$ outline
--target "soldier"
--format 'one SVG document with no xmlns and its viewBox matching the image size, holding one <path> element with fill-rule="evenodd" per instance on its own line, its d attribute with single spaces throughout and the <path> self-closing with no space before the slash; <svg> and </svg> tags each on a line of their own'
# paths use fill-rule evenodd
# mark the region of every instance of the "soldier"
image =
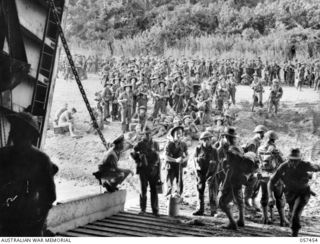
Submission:
<svg viewBox="0 0 320 244">
<path fill-rule="evenodd" d="M 279 80 L 275 79 L 274 81 L 273 79 L 273 84 L 270 90 L 271 90 L 269 98 L 269 105 L 268 112 L 271 114 L 273 106 L 275 109 L 275 114 L 277 114 L 279 106 L 279 103 L 281 98 L 283 94 L 283 90 L 281 86 L 280 88 Z"/>
<path fill-rule="evenodd" d="M 122 135 L 118 137 L 113 141 L 113 146 L 107 151 L 103 158 L 102 163 L 98 167 L 98 171 L 93 173 L 93 174 L 97 179 L 102 186 L 106 188 L 108 192 L 113 192 L 118 190 L 118 185 L 122 183 L 126 179 L 129 174 L 133 174 L 132 170 L 127 169 L 123 169 L 118 167 L 118 162 L 120 158 L 121 153 L 124 149 L 124 136 Z"/>
<path fill-rule="evenodd" d="M 288 70 L 287 73 L 288 84 L 291 86 L 295 85 L 294 84 L 295 74 L 295 66 L 290 60 L 287 70 Z"/>
<path fill-rule="evenodd" d="M 218 136 L 218 138 L 220 138 L 223 132 L 225 127 L 224 124 L 224 118 L 221 116 L 219 115 L 215 117 L 214 120 L 215 121 L 215 125 L 214 129 Z"/>
<path fill-rule="evenodd" d="M 0 187 L 0 236 L 44 236 L 45 224 L 48 213 L 53 203 L 56 199 L 56 195 L 54 177 L 58 170 L 57 166 L 53 164 L 48 156 L 33 146 L 32 142 L 36 140 L 39 136 L 38 122 L 28 113 L 23 112 L 7 116 L 11 126 L 9 137 L 13 145 L 5 147 L 0 149 Z"/>
<path fill-rule="evenodd" d="M 263 84 L 261 80 L 260 81 L 258 76 L 255 72 L 254 76 L 253 83 L 252 81 L 251 87 L 253 90 L 253 99 L 252 112 L 254 111 L 254 107 L 257 106 L 263 107 L 263 91 L 264 93 Z"/>
<path fill-rule="evenodd" d="M 132 123 L 139 124 L 140 124 L 142 129 L 144 128 L 147 120 L 146 108 L 147 107 L 143 105 L 139 107 L 138 112 L 139 113 L 135 113 L 132 118 Z"/>
<path fill-rule="evenodd" d="M 234 127 L 226 127 L 224 132 L 222 135 L 222 140 L 219 142 L 218 155 L 222 154 L 224 156 L 221 157 L 224 171 L 225 171 L 225 178 L 222 187 L 222 194 L 219 201 L 219 205 L 222 211 L 225 212 L 229 220 L 229 224 L 225 228 L 237 230 L 238 226 L 242 228 L 245 224 L 244 219 L 244 206 L 242 190 L 242 185 L 246 184 L 247 179 L 248 175 L 256 162 L 255 155 L 254 153 L 250 152 L 244 155 L 242 149 L 236 145 L 236 139 L 237 135 Z M 237 222 L 234 219 L 229 204 L 233 199 L 235 199 L 239 212 L 239 218 Z"/>
<path fill-rule="evenodd" d="M 137 105 L 137 100 L 139 91 L 139 87 L 141 84 L 142 83 L 138 83 L 138 78 L 135 76 L 131 76 L 129 79 L 129 83 L 133 84 L 132 85 L 132 94 L 133 98 L 132 103 L 133 101 L 132 106 L 132 113 L 131 115 L 135 114 Z M 134 73 L 131 74 L 134 75 Z"/>
<path fill-rule="evenodd" d="M 273 205 L 276 201 L 274 193 L 276 185 L 280 180 L 284 183 L 286 190 L 285 194 L 290 209 L 292 236 L 298 236 L 299 231 L 301 227 L 300 219 L 302 212 L 304 208 L 307 204 L 309 200 L 311 195 L 315 195 L 310 188 L 309 183 L 311 176 L 309 172 L 320 172 L 320 166 L 302 160 L 300 150 L 301 149 L 295 148 L 290 150 L 291 151 L 287 161 L 281 165 L 271 177 L 268 185 L 269 199 L 269 204 Z"/>
<path fill-rule="evenodd" d="M 174 84 L 172 89 L 173 103 L 174 106 L 173 107 L 174 111 L 178 114 L 180 114 L 182 113 L 185 106 L 185 103 L 184 98 L 186 89 L 184 84 L 182 81 L 182 77 L 180 73 L 178 72 L 176 73 L 175 74 L 175 79 L 176 83 Z"/>
<path fill-rule="evenodd" d="M 187 145 L 183 142 L 181 140 L 183 136 L 184 128 L 181 126 L 176 126 L 169 131 L 172 140 L 169 140 L 165 148 L 165 155 L 167 174 L 167 192 L 166 196 L 172 195 L 174 180 L 175 182 L 175 193 L 181 196 L 183 192 L 183 173 L 182 175 L 183 169 L 187 166 L 188 158 L 188 152 Z"/>
<path fill-rule="evenodd" d="M 139 107 L 141 106 L 145 106 L 147 109 L 148 97 L 148 88 L 147 84 L 143 84 L 138 88 L 137 101 Z"/>
<path fill-rule="evenodd" d="M 112 106 L 112 121 L 119 120 L 121 116 L 120 117 L 119 111 L 119 107 L 118 98 L 123 91 L 123 86 L 121 86 L 119 77 L 115 77 L 114 80 L 114 84 L 112 86 L 113 97 Z"/>
<path fill-rule="evenodd" d="M 225 81 L 223 76 L 220 76 L 218 86 L 216 90 L 216 101 L 215 101 L 217 109 L 221 112 L 229 108 L 229 95 L 227 83 Z"/>
<path fill-rule="evenodd" d="M 234 122 L 236 119 L 236 115 L 231 113 L 230 109 L 229 111 L 228 109 L 224 114 L 224 120 L 223 124 L 226 126 L 233 126 Z"/>
<path fill-rule="evenodd" d="M 314 89 L 315 91 L 319 91 L 320 85 L 320 66 L 319 59 L 317 62 L 316 60 L 314 72 L 315 74 L 314 85 Z"/>
<path fill-rule="evenodd" d="M 167 101 L 169 97 L 169 94 L 165 87 L 166 85 L 167 84 L 163 81 L 159 81 L 158 86 L 159 84 L 159 86 L 158 90 L 154 93 L 152 93 L 155 100 L 153 116 L 155 119 L 157 116 L 159 111 L 164 114 L 166 114 L 166 111 Z"/>
<path fill-rule="evenodd" d="M 167 100 L 167 104 L 169 104 L 171 108 L 172 106 L 173 108 L 173 99 L 172 95 L 173 81 L 171 76 L 167 76 L 166 79 L 167 88 L 169 96 L 169 98 Z"/>
<path fill-rule="evenodd" d="M 61 114 L 60 118 L 59 119 L 58 126 L 67 126 L 69 130 L 71 138 L 72 137 L 77 138 L 81 137 L 80 135 L 76 135 L 74 132 L 74 114 L 78 111 L 74 108 L 70 108 L 72 109 L 67 110 Z"/>
<path fill-rule="evenodd" d="M 305 77 L 306 69 L 305 64 L 300 64 L 302 65 L 298 66 L 298 75 L 297 88 L 296 86 L 297 90 L 302 91 L 302 87 L 304 83 L 305 79 Z"/>
<path fill-rule="evenodd" d="M 261 204 L 263 212 L 263 224 L 271 224 L 273 220 L 273 205 L 269 205 L 271 220 L 269 219 L 268 212 L 268 204 L 269 196 L 267 187 L 270 177 L 284 161 L 281 152 L 277 148 L 275 142 L 278 138 L 277 134 L 274 131 L 270 130 L 265 135 L 267 142 L 263 145 L 259 147 L 258 151 L 258 155 L 260 162 L 261 178 L 260 182 L 262 194 L 261 199 Z M 284 208 L 285 204 L 283 192 L 284 193 L 283 183 L 279 182 L 273 189 L 274 195 L 276 199 L 276 206 L 278 210 L 280 219 L 280 226 L 288 226 L 288 221 L 285 217 Z"/>
<path fill-rule="evenodd" d="M 228 76 L 227 84 L 228 88 L 229 96 L 231 99 L 233 105 L 235 105 L 236 101 L 235 102 L 236 88 L 236 83 L 233 73 L 229 73 Z"/>
<path fill-rule="evenodd" d="M 211 212 L 211 216 L 214 216 L 217 212 L 218 203 L 217 199 L 218 191 L 218 182 L 216 178 L 216 175 L 218 167 L 218 160 L 217 151 L 212 145 L 212 139 L 213 135 L 209 132 L 203 132 L 200 137 L 201 144 L 197 146 L 194 156 L 195 167 L 197 175 L 197 186 L 199 201 L 199 207 L 197 211 L 192 214 L 195 215 L 204 215 L 204 194 L 206 181 L 208 184 L 209 193 L 209 197 Z"/>
<path fill-rule="evenodd" d="M 107 120 L 105 119 L 110 118 L 110 106 L 112 103 L 113 94 L 111 86 L 112 86 L 112 83 L 110 82 L 106 82 L 105 85 L 105 87 L 102 94 L 102 98 L 104 109 L 103 108 L 104 113 L 103 120 Z"/>
<path fill-rule="evenodd" d="M 195 96 L 196 97 L 201 88 L 201 82 L 202 82 L 199 71 L 196 72 L 196 77 L 194 78 L 192 83 L 193 83 L 192 85 L 193 89 L 193 93 Z"/>
<path fill-rule="evenodd" d="M 245 191 L 245 204 L 250 210 L 252 206 L 253 207 L 256 211 L 260 211 L 260 209 L 257 204 L 256 201 L 257 196 L 259 192 L 260 187 L 260 183 L 258 173 L 258 171 L 255 171 L 250 177 L 246 186 Z M 267 130 L 265 126 L 263 125 L 257 125 L 253 132 L 255 133 L 254 137 L 247 143 L 244 149 L 244 152 L 252 152 L 256 154 L 257 154 L 258 148 L 259 148 L 264 137 L 264 135 Z M 252 200 L 252 205 L 251 205 L 249 201 L 251 198 Z"/>
<path fill-rule="evenodd" d="M 140 178 L 141 193 L 140 196 L 140 206 L 141 210 L 140 214 L 145 214 L 146 210 L 147 200 L 147 188 L 149 183 L 150 188 L 151 198 L 151 204 L 153 215 L 159 216 L 158 198 L 157 191 L 157 184 L 160 180 L 160 171 L 161 167 L 159 155 L 159 147 L 158 143 L 153 140 L 151 135 L 151 131 L 147 126 L 144 131 L 144 137 L 142 141 L 138 142 L 134 149 L 134 156 L 137 160 L 137 174 L 139 174 Z"/>
<path fill-rule="evenodd" d="M 128 83 L 124 85 L 124 87 L 125 91 L 119 96 L 118 101 L 121 106 L 121 110 L 122 128 L 122 132 L 124 133 L 128 131 L 129 129 L 129 125 L 131 121 L 131 117 L 132 113 L 131 111 L 133 102 L 132 88 L 132 84 Z"/>
<path fill-rule="evenodd" d="M 207 87 L 206 83 L 202 83 L 201 87 L 202 87 L 198 94 L 197 93 L 196 100 L 198 109 L 203 112 L 208 114 L 209 112 L 210 114 L 212 105 L 211 107 L 212 98 L 210 92 L 207 88 Z"/>
<path fill-rule="evenodd" d="M 216 89 L 218 84 L 218 78 L 219 74 L 217 72 L 215 76 L 216 77 L 211 77 L 209 81 L 209 84 L 212 98 L 216 93 Z"/>
</svg>

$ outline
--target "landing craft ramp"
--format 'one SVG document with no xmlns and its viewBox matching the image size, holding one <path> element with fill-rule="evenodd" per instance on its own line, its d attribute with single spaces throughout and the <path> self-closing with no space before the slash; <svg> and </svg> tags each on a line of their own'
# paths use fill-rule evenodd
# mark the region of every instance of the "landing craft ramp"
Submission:
<svg viewBox="0 0 320 244">
<path fill-rule="evenodd" d="M 211 217 L 204 217 L 198 218 L 192 220 L 191 213 L 182 213 L 187 216 L 175 217 L 176 218 L 166 216 L 166 210 L 163 206 L 160 211 L 160 218 L 155 217 L 151 214 L 151 209 L 148 209 L 149 214 L 143 215 L 139 215 L 139 208 L 138 207 L 132 207 L 112 216 L 59 234 L 60 236 L 77 237 L 161 237 L 167 237 L 290 237 L 290 229 L 277 226 L 267 226 L 250 222 L 247 222 L 247 226 L 236 231 L 227 230 L 222 228 L 226 223 L 226 220 L 222 221 Z M 310 237 L 320 237 L 320 231 L 309 229 L 301 232 L 301 236 Z"/>
</svg>

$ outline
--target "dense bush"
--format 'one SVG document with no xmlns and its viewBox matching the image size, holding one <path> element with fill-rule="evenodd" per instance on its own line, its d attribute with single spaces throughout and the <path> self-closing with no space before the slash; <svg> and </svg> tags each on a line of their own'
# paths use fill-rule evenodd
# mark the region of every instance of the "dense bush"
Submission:
<svg viewBox="0 0 320 244">
<path fill-rule="evenodd" d="M 200 55 L 210 53 L 221 54 L 226 52 L 243 53 L 254 55 L 264 52 L 271 56 L 283 54 L 289 58 L 286 54 L 292 45 L 296 45 L 298 53 L 312 57 L 319 55 L 320 5 L 318 0 L 186 0 L 125 0 L 120 1 L 86 0 L 71 0 L 70 4 L 66 30 L 67 36 L 71 42 L 78 43 L 82 45 L 99 46 L 103 49 L 113 47 L 114 50 L 108 50 L 109 54 L 122 55 L 136 55 L 140 53 L 165 54 L 169 51 L 180 55 L 188 53 L 192 54 L 199 53 Z"/>
</svg>

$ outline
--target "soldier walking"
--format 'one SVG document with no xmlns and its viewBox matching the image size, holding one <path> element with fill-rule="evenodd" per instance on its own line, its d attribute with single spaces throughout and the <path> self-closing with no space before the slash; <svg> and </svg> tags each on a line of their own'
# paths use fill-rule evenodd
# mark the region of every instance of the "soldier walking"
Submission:
<svg viewBox="0 0 320 244">
<path fill-rule="evenodd" d="M 275 110 L 275 114 L 277 114 L 279 106 L 280 100 L 283 94 L 283 90 L 280 86 L 279 80 L 275 79 L 274 81 L 273 79 L 273 85 L 272 85 L 270 94 L 269 99 L 269 105 L 268 112 L 271 113 L 272 113 L 273 106 Z"/>
<path fill-rule="evenodd" d="M 267 142 L 258 149 L 258 156 L 260 161 L 261 169 L 261 179 L 260 181 L 262 194 L 261 199 L 261 204 L 263 212 L 263 224 L 272 224 L 274 215 L 273 214 L 273 205 L 268 205 L 268 201 L 269 197 L 267 185 L 271 176 L 284 161 L 281 152 L 277 148 L 275 142 L 278 138 L 277 134 L 274 131 L 270 130 L 265 135 Z M 285 204 L 284 195 L 284 188 L 282 183 L 278 181 L 278 183 L 273 189 L 274 196 L 276 200 L 276 206 L 278 210 L 280 219 L 280 226 L 288 226 L 288 221 L 285 217 L 284 208 Z M 268 210 L 270 210 L 270 219 L 268 215 Z"/>
<path fill-rule="evenodd" d="M 257 170 L 251 175 L 245 188 L 245 206 L 249 208 L 250 209 L 253 207 L 256 211 L 260 211 L 260 209 L 257 204 L 256 199 L 259 192 L 260 186 L 260 175 L 258 172 L 258 167 Z M 253 132 L 255 133 L 254 137 L 247 143 L 244 149 L 244 152 L 252 152 L 256 154 L 257 154 L 258 148 L 259 148 L 264 137 L 265 132 L 267 131 L 266 127 L 262 125 L 257 125 Z M 249 203 L 250 199 L 252 199 L 252 204 Z"/>
<path fill-rule="evenodd" d="M 281 181 L 284 183 L 286 190 L 285 194 L 287 201 L 289 205 L 290 215 L 291 216 L 290 223 L 292 231 L 292 236 L 298 236 L 299 230 L 301 229 L 301 225 L 300 220 L 302 212 L 304 208 L 307 204 L 309 200 L 311 195 L 315 195 L 310 188 L 309 181 L 311 177 L 310 172 L 320 172 L 320 166 L 302 160 L 300 150 L 301 149 L 295 148 L 290 150 L 291 151 L 287 161 L 281 165 L 271 177 L 268 185 L 269 199 L 269 204 L 273 205 L 276 201 L 275 190 L 278 182 Z"/>
<path fill-rule="evenodd" d="M 229 224 L 224 228 L 230 229 L 237 230 L 238 226 L 242 228 L 245 224 L 244 217 L 244 205 L 242 189 L 242 185 L 246 184 L 247 179 L 248 175 L 252 170 L 256 161 L 254 153 L 250 152 L 244 155 L 242 149 L 236 145 L 236 139 L 237 135 L 234 127 L 226 127 L 224 132 L 222 135 L 223 137 L 219 144 L 218 153 L 222 152 L 224 156 L 222 158 L 223 162 L 223 166 L 225 173 L 225 178 L 222 187 L 222 194 L 219 201 L 219 205 L 222 211 L 225 212 L 229 220 Z M 239 217 L 237 223 L 234 219 L 229 204 L 234 199 L 238 208 L 239 212 Z M 248 167 L 247 163 L 253 166 Z"/>
<path fill-rule="evenodd" d="M 252 112 L 254 111 L 254 107 L 259 106 L 262 108 L 263 106 L 263 91 L 264 93 L 263 85 L 261 81 L 255 72 L 253 81 L 251 85 L 252 88 L 254 93 L 253 94 L 253 99 Z"/>
</svg>

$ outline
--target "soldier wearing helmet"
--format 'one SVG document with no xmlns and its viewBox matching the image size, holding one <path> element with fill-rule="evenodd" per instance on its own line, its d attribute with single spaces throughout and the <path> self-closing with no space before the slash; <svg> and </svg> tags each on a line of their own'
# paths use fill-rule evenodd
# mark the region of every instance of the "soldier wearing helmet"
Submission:
<svg viewBox="0 0 320 244">
<path fill-rule="evenodd" d="M 213 136 L 210 132 L 206 131 L 201 134 L 200 138 L 200 142 L 195 151 L 194 158 L 195 167 L 197 175 L 197 186 L 199 201 L 199 207 L 196 212 L 193 213 L 193 215 L 204 215 L 204 194 L 206 182 L 208 184 L 209 192 L 209 199 L 211 211 L 211 216 L 214 216 L 217 212 L 218 203 L 217 198 L 219 188 L 217 178 L 216 180 L 215 174 L 217 171 L 219 165 L 218 160 L 217 152 L 216 148 L 212 147 L 212 138 Z"/>
<path fill-rule="evenodd" d="M 269 97 L 269 105 L 268 112 L 271 113 L 274 106 L 275 112 L 275 114 L 277 114 L 279 106 L 279 103 L 281 98 L 283 94 L 283 90 L 278 79 L 274 79 L 273 82 L 271 89 L 270 87 L 271 91 Z"/>
<path fill-rule="evenodd" d="M 256 198 L 258 194 L 260 188 L 260 184 L 257 172 L 254 172 L 250 177 L 246 186 L 245 191 L 245 203 L 246 207 L 250 208 L 253 207 L 256 211 L 260 211 L 260 209 L 257 204 L 256 202 Z M 256 126 L 253 132 L 255 133 L 254 137 L 248 142 L 244 148 L 244 152 L 252 152 L 257 153 L 257 151 L 261 144 L 261 142 L 267 129 L 264 125 L 259 125 L 257 126 Z M 252 206 L 249 201 L 251 198 L 252 200 Z"/>
<path fill-rule="evenodd" d="M 264 224 L 271 224 L 273 221 L 273 205 L 268 206 L 268 202 L 269 196 L 267 187 L 269 180 L 271 176 L 284 161 L 281 152 L 277 148 L 275 141 L 279 138 L 275 131 L 269 130 L 265 135 L 267 141 L 264 145 L 260 146 L 258 150 L 258 155 L 260 163 L 261 178 L 260 182 L 262 194 L 260 203 L 262 207 L 263 213 L 263 220 Z M 288 221 L 285 216 L 284 211 L 285 202 L 284 199 L 284 190 L 283 185 L 280 181 L 274 188 L 273 190 L 276 201 L 276 206 L 278 210 L 280 218 L 280 225 L 284 226 L 288 225 Z M 268 210 L 270 211 L 270 217 L 269 219 Z"/>
<path fill-rule="evenodd" d="M 165 155 L 167 174 L 167 180 L 166 178 L 167 186 L 167 192 L 166 196 L 168 196 L 176 194 L 181 196 L 183 192 L 183 168 L 187 167 L 188 159 L 188 149 L 186 144 L 182 140 L 184 132 L 184 127 L 178 125 L 171 129 L 169 133 L 171 138 L 168 141 L 165 147 Z"/>
</svg>

